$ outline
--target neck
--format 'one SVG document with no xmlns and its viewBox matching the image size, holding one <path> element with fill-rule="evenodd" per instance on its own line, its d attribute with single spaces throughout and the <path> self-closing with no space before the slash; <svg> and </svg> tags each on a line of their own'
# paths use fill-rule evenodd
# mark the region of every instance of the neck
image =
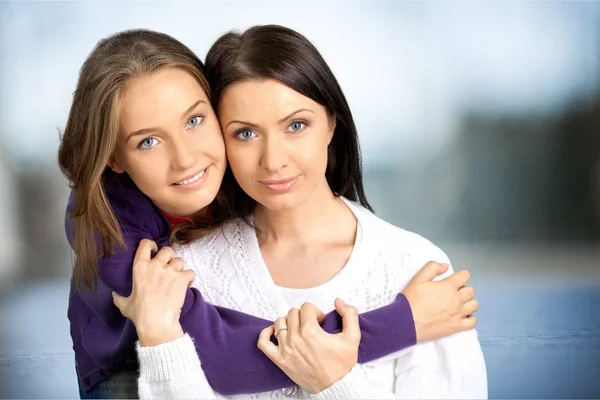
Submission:
<svg viewBox="0 0 600 400">
<path fill-rule="evenodd" d="M 195 225 L 211 222 L 210 210 L 210 206 L 208 206 L 190 215 L 181 215 L 167 212 L 161 209 L 159 209 L 162 213 L 167 219 L 171 225 L 173 227 L 180 224 L 184 222 L 189 222 Z"/>
<path fill-rule="evenodd" d="M 209 222 L 212 220 L 211 215 L 210 213 L 211 209 L 210 205 L 203 208 L 195 213 L 186 217 L 190 219 L 196 224 L 202 223 Z"/>
<path fill-rule="evenodd" d="M 254 211 L 254 218 L 258 239 L 261 244 L 271 241 L 276 241 L 280 242 L 289 241 L 308 244 L 318 241 L 327 236 L 331 229 L 347 207 L 334 195 L 325 179 L 322 184 L 301 204 L 289 210 L 277 211 L 271 210 L 259 204 Z"/>
</svg>

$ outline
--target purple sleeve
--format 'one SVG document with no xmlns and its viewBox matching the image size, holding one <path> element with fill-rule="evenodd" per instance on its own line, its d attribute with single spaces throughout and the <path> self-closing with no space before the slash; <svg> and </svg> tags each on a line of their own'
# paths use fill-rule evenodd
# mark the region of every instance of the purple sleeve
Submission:
<svg viewBox="0 0 600 400">
<path fill-rule="evenodd" d="M 195 339 L 195 344 L 206 376 L 213 389 L 224 395 L 242 394 L 278 390 L 295 384 L 257 348 L 256 344 L 260 331 L 266 327 L 272 325 L 272 321 L 264 320 L 237 311 L 208 305 L 195 288 L 188 291 L 181 319 L 182 329 Z M 359 315 L 359 321 L 362 337 L 359 349 L 359 363 L 369 362 L 416 344 L 415 328 L 410 306 L 404 295 L 400 294 L 392 304 Z M 341 318 L 335 311 L 328 314 L 322 328 L 330 333 L 341 332 Z"/>
<path fill-rule="evenodd" d="M 193 338 L 207 378 L 214 390 L 224 395 L 247 394 L 280 389 L 292 386 L 293 382 L 256 347 L 259 332 L 273 322 L 233 310 L 208 304 L 197 289 L 188 289 L 180 321 L 184 330 Z M 99 286 L 102 290 L 87 293 L 84 300 L 95 316 L 86 329 L 86 348 L 100 365 L 110 366 L 110 360 L 123 356 L 117 353 L 132 349 L 137 338 L 133 324 L 122 316 L 112 302 L 111 289 L 127 297 L 132 291 L 132 262 L 139 242 L 146 237 L 164 245 L 165 237 L 156 226 L 162 219 L 162 215 L 144 215 L 143 222 L 138 218 L 128 218 L 118 215 L 126 247 L 112 256 L 99 261 Z M 362 338 L 359 350 L 359 363 L 368 362 L 415 344 L 416 338 L 414 323 L 410 307 L 404 296 L 400 294 L 393 304 L 359 315 Z M 323 326 L 326 331 L 332 333 L 341 331 L 341 319 L 335 311 L 328 314 Z M 66 222 L 67 236 L 70 237 L 70 223 Z"/>
</svg>

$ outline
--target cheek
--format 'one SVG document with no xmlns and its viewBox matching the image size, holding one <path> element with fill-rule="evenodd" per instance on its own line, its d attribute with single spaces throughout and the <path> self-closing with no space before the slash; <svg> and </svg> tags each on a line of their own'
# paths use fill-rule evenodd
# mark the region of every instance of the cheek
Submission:
<svg viewBox="0 0 600 400">
<path fill-rule="evenodd" d="M 193 133 L 190 136 L 189 140 L 191 140 L 190 146 L 193 146 L 198 155 L 206 154 L 207 155 L 217 162 L 225 162 L 225 148 L 224 139 L 219 126 L 217 123 L 208 122 L 201 130 Z"/>
<path fill-rule="evenodd" d="M 218 133 L 212 133 L 203 137 L 199 140 L 197 140 L 195 146 L 199 154 L 204 154 L 208 156 L 218 163 L 225 163 L 226 159 L 225 146 L 222 136 L 219 131 Z"/>
<path fill-rule="evenodd" d="M 300 150 L 298 154 L 299 159 L 303 161 L 303 163 L 314 161 L 317 161 L 320 155 L 320 152 L 312 146 L 308 146 L 304 145 Z"/>
<path fill-rule="evenodd" d="M 298 160 L 306 170 L 314 170 L 320 172 L 324 172 L 326 167 L 328 155 L 328 149 L 327 142 L 322 140 L 319 138 L 310 138 L 312 139 L 303 141 L 297 152 Z"/>
<path fill-rule="evenodd" d="M 230 143 L 226 143 L 227 157 L 229 165 L 236 178 L 241 185 L 243 185 L 245 180 L 252 176 L 257 166 L 256 155 L 252 148 L 248 146 L 242 146 L 238 144 L 234 144 Z"/>
<path fill-rule="evenodd" d="M 162 180 L 164 173 L 168 168 L 165 164 L 164 157 L 160 157 L 160 153 L 154 152 L 157 154 L 145 154 L 140 157 L 126 157 L 127 161 L 126 162 L 127 165 L 126 170 L 136 185 L 147 195 L 151 197 L 156 187 L 161 186 L 162 188 Z"/>
</svg>

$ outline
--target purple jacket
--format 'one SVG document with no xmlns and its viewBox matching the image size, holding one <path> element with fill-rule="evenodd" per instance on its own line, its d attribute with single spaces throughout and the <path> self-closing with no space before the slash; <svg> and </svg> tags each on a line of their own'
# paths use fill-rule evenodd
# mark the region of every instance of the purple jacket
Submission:
<svg viewBox="0 0 600 400">
<path fill-rule="evenodd" d="M 104 178 L 105 190 L 122 229 L 126 247 L 109 258 L 99 260 L 99 278 L 96 292 L 89 290 L 78 292 L 71 281 L 68 315 L 77 366 L 86 390 L 119 371 L 124 361 L 135 356 L 136 331 L 132 322 L 124 317 L 112 302 L 112 290 L 124 296 L 130 295 L 132 288 L 132 262 L 139 242 L 145 238 L 156 241 L 159 247 L 169 245 L 170 225 L 165 217 L 133 183 L 127 175 L 106 172 Z M 183 330 L 192 336 L 206 376 L 213 389 L 223 395 L 244 394 L 275 390 L 293 386 L 293 382 L 256 347 L 259 332 L 273 322 L 232 310 L 207 304 L 198 289 L 190 288 L 187 293 L 180 319 Z M 392 304 L 360 315 L 359 320 L 362 336 L 359 351 L 359 363 L 365 363 L 416 344 L 416 335 L 412 312 L 405 296 L 400 293 Z M 341 319 L 336 312 L 330 312 L 322 326 L 329 333 L 341 332 Z M 67 238 L 71 241 L 71 223 L 69 215 L 73 200 L 72 194 L 67 207 L 65 226 Z"/>
</svg>

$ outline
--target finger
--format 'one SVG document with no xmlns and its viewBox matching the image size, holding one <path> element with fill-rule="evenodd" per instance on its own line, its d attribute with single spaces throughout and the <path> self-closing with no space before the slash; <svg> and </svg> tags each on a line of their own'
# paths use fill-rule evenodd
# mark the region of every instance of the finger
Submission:
<svg viewBox="0 0 600 400">
<path fill-rule="evenodd" d="M 300 310 L 297 308 L 293 308 L 289 310 L 287 317 L 287 321 L 288 335 L 292 335 L 299 334 L 300 324 Z"/>
<path fill-rule="evenodd" d="M 317 317 L 317 321 L 319 325 L 323 324 L 324 323 L 326 319 L 326 315 L 319 310 L 319 314 L 320 313 Z"/>
<path fill-rule="evenodd" d="M 300 311 L 300 327 L 303 328 L 306 326 L 311 326 L 315 327 L 319 325 L 325 318 L 325 316 L 316 306 L 311 303 L 306 302 L 301 306 Z"/>
<path fill-rule="evenodd" d="M 163 266 L 166 266 L 171 260 L 174 256 L 174 252 L 172 248 L 168 246 L 165 246 L 160 249 L 154 258 L 154 260 L 156 260 L 160 262 Z"/>
<path fill-rule="evenodd" d="M 307 302 L 302 305 L 300 309 L 300 333 L 305 340 L 310 342 L 312 338 L 313 338 L 317 335 L 319 331 L 323 331 L 320 325 L 324 320 L 325 316 L 317 307 L 312 304 Z"/>
<path fill-rule="evenodd" d="M 352 340 L 359 341 L 360 339 L 360 331 L 358 319 L 358 312 L 356 308 L 349 305 L 342 300 L 336 297 L 335 303 L 335 307 L 338 313 L 342 318 L 342 334 L 346 337 Z"/>
<path fill-rule="evenodd" d="M 260 332 L 257 344 L 257 346 L 272 362 L 276 363 L 277 358 L 279 354 L 277 346 L 271 342 L 271 336 L 274 336 L 275 328 L 273 324 Z"/>
<path fill-rule="evenodd" d="M 127 300 L 128 299 L 124 297 L 113 291 L 112 293 L 113 301 L 116 307 L 120 310 L 122 314 L 126 307 Z"/>
<path fill-rule="evenodd" d="M 477 319 L 474 315 L 470 315 L 466 317 L 461 319 L 461 326 L 462 330 L 467 330 L 474 329 L 477 323 Z"/>
<path fill-rule="evenodd" d="M 475 291 L 473 287 L 467 286 L 462 286 L 458 291 L 459 297 L 461 301 L 461 303 L 465 303 L 473 299 L 475 295 Z"/>
<path fill-rule="evenodd" d="M 456 272 L 443 280 L 444 281 L 451 283 L 454 287 L 459 288 L 466 285 L 466 284 L 470 279 L 470 272 L 467 270 L 463 270 Z"/>
<path fill-rule="evenodd" d="M 188 270 L 190 269 L 182 271 L 181 272 L 183 275 L 188 287 L 191 287 L 193 284 L 195 280 L 195 272 L 192 270 Z"/>
<path fill-rule="evenodd" d="M 450 266 L 449 264 L 445 263 L 441 263 L 439 264 L 438 265 L 437 276 L 441 275 L 445 273 L 449 270 Z"/>
<path fill-rule="evenodd" d="M 167 265 L 167 266 L 172 268 L 177 271 L 183 271 L 184 267 L 184 260 L 180 257 L 175 257 L 171 259 Z"/>
<path fill-rule="evenodd" d="M 136 264 L 135 261 L 139 261 L 148 262 L 151 260 L 151 255 L 152 251 L 158 251 L 157 243 L 148 239 L 143 239 L 138 246 L 134 258 L 134 265 Z"/>
<path fill-rule="evenodd" d="M 421 268 L 415 275 L 411 280 L 411 282 L 418 283 L 422 283 L 433 280 L 436 276 L 443 273 L 447 271 L 449 266 L 448 264 L 440 264 L 434 261 L 430 261 Z"/>
<path fill-rule="evenodd" d="M 284 342 L 288 334 L 287 319 L 286 317 L 281 317 L 274 321 L 274 333 L 273 333 L 278 342 L 280 343 Z"/>
<path fill-rule="evenodd" d="M 477 300 L 472 300 L 467 302 L 463 305 L 462 312 L 463 315 L 468 316 L 474 313 L 478 310 L 479 305 Z"/>
</svg>

